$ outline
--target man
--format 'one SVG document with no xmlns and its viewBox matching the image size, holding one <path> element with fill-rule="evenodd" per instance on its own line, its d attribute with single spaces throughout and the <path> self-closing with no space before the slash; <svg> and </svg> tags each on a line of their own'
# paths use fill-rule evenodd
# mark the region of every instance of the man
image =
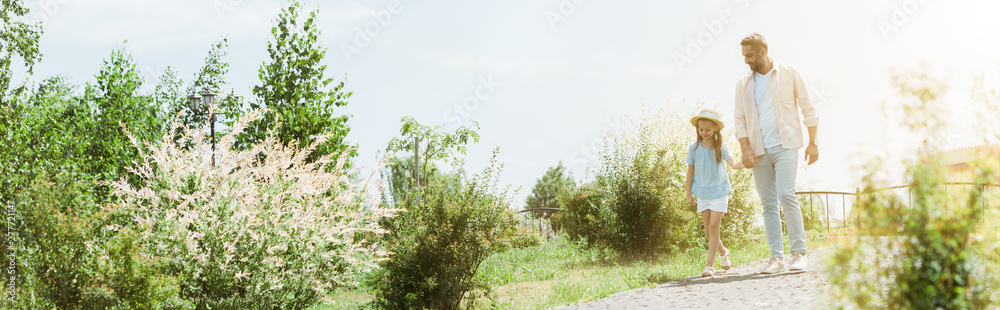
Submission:
<svg viewBox="0 0 1000 310">
<path fill-rule="evenodd" d="M 818 159 L 817 126 L 819 121 L 803 80 L 796 68 L 788 64 L 776 62 L 768 56 L 768 48 L 765 38 L 754 32 L 741 41 L 742 53 L 751 71 L 737 83 L 735 97 L 735 132 L 740 143 L 744 165 L 752 169 L 758 193 L 762 202 L 764 224 L 771 257 L 761 272 L 767 274 L 782 272 L 786 269 L 783 250 L 781 216 L 778 211 L 779 201 L 785 218 L 792 256 L 788 263 L 788 270 L 804 270 L 807 266 L 807 249 L 802 215 L 795 193 L 795 183 L 798 166 L 798 150 L 805 145 L 805 159 L 810 166 Z M 808 144 L 803 139 L 801 126 L 804 122 L 808 130 L 809 137 Z M 804 118 L 800 122 L 799 110 Z"/>
</svg>

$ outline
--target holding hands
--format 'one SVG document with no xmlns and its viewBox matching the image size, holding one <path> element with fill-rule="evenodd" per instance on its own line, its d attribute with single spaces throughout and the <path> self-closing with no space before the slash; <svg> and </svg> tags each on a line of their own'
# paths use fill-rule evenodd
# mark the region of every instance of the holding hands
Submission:
<svg viewBox="0 0 1000 310">
<path fill-rule="evenodd" d="M 756 155 L 752 148 L 746 147 L 742 149 L 742 163 L 745 168 L 751 168 L 755 167 L 756 163 Z"/>
</svg>

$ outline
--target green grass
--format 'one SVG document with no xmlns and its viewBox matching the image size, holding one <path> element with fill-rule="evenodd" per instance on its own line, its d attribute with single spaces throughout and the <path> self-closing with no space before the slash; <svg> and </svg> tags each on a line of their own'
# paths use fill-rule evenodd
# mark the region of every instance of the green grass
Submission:
<svg viewBox="0 0 1000 310">
<path fill-rule="evenodd" d="M 614 254 L 594 249 L 587 250 L 561 237 L 536 247 L 512 250 L 491 257 L 480 267 L 479 274 L 493 286 L 493 300 L 489 302 L 490 308 L 513 309 L 548 309 L 556 306 L 596 300 L 617 293 L 699 275 L 707 258 L 707 247 L 690 249 L 684 252 L 647 259 L 625 259 Z M 770 252 L 763 240 L 751 240 L 727 245 L 732 251 L 732 264 L 738 265 L 766 258 Z M 823 235 L 811 234 L 810 247 L 815 248 L 829 243 Z"/>
<path fill-rule="evenodd" d="M 693 249 L 672 255 L 643 259 L 626 259 L 609 252 L 596 249 L 585 249 L 562 238 L 558 238 L 537 247 L 513 250 L 490 257 L 480 268 L 480 275 L 488 281 L 493 289 L 493 303 L 503 309 L 548 309 L 556 306 L 599 299 L 615 293 L 643 287 L 650 287 L 660 283 L 681 279 L 700 273 L 707 256 L 707 250 Z M 759 259 L 767 253 L 762 242 L 750 242 L 745 245 L 729 245 L 733 252 L 732 263 L 737 264 Z"/>
<path fill-rule="evenodd" d="M 557 306 L 595 300 L 617 293 L 699 275 L 707 258 L 707 246 L 693 248 L 683 252 L 644 259 L 626 259 L 606 250 L 586 249 L 580 245 L 560 237 L 533 247 L 515 249 L 489 257 L 480 267 L 478 275 L 493 288 L 487 299 L 480 297 L 475 302 L 478 308 L 501 309 L 549 309 Z M 726 244 L 733 252 L 731 259 L 734 266 L 766 258 L 770 254 L 764 240 L 756 239 L 740 243 Z M 332 306 L 317 306 L 312 309 L 358 309 L 371 300 L 372 295 L 362 289 L 336 291 L 331 297 L 338 302 Z M 823 235 L 810 233 L 810 249 L 826 245 L 830 242 Z"/>
<path fill-rule="evenodd" d="M 321 304 L 311 308 L 314 310 L 337 310 L 362 309 L 364 305 L 372 301 L 372 295 L 364 290 L 362 289 L 355 289 L 351 290 L 347 289 L 342 289 L 336 291 L 328 297 L 332 298 L 336 302 L 332 305 L 323 305 Z"/>
</svg>

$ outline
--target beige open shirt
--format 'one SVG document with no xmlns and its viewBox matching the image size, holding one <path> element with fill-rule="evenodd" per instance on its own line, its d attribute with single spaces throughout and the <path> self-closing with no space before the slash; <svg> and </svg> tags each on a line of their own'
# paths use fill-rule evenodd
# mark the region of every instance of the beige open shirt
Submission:
<svg viewBox="0 0 1000 310">
<path fill-rule="evenodd" d="M 769 89 L 776 116 L 782 147 L 786 149 L 797 149 L 805 145 L 801 127 L 803 123 L 808 127 L 818 126 L 819 121 L 815 108 L 810 99 L 803 79 L 795 67 L 789 64 L 774 61 L 769 82 Z M 737 139 L 749 138 L 751 147 L 757 156 L 765 155 L 756 104 L 754 97 L 754 72 L 750 71 L 747 75 L 739 80 L 736 86 L 734 120 Z M 798 110 L 800 109 L 805 122 L 800 122 Z"/>
</svg>

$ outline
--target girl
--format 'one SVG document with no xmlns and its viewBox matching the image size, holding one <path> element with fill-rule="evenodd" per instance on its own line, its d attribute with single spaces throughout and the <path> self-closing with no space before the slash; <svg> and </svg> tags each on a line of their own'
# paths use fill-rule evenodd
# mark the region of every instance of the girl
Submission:
<svg viewBox="0 0 1000 310">
<path fill-rule="evenodd" d="M 709 241 L 709 253 L 705 268 L 702 273 L 703 277 L 713 276 L 715 272 L 713 266 L 716 255 L 721 253 L 722 259 L 721 268 L 728 270 L 730 266 L 730 250 L 723 246 L 720 237 L 720 225 L 723 215 L 727 212 L 729 195 L 732 191 L 726 170 L 722 164 L 723 160 L 734 169 L 743 169 L 744 165 L 740 162 L 736 162 L 730 155 L 728 148 L 722 141 L 722 136 L 720 132 L 724 126 L 717 112 L 705 108 L 697 115 L 692 118 L 691 123 L 697 128 L 697 142 L 690 146 L 686 161 L 689 167 L 686 182 L 687 202 L 694 205 L 697 200 L 697 212 L 701 214 Z"/>
</svg>

